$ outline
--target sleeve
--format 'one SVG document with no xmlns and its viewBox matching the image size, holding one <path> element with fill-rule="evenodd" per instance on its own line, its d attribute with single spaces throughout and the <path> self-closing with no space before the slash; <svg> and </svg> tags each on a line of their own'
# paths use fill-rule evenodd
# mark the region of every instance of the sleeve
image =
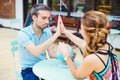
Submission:
<svg viewBox="0 0 120 80">
<path fill-rule="evenodd" d="M 31 40 L 30 38 L 30 35 L 29 35 L 26 33 L 22 31 L 21 30 L 18 34 L 18 43 L 24 47 L 33 42 Z"/>
</svg>

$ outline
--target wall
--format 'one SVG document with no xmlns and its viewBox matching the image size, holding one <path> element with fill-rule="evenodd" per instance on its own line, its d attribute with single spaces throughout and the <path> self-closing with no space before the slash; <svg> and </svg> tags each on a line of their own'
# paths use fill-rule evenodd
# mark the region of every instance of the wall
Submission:
<svg viewBox="0 0 120 80">
<path fill-rule="evenodd" d="M 15 0 L 15 14 L 16 18 L 14 19 L 6 19 L 0 18 L 0 24 L 1 24 L 5 27 L 9 27 L 17 29 L 19 29 L 23 28 L 23 0 Z"/>
<path fill-rule="evenodd" d="M 15 18 L 15 0 L 0 0 L 0 17 L 6 19 L 10 19 Z"/>
</svg>

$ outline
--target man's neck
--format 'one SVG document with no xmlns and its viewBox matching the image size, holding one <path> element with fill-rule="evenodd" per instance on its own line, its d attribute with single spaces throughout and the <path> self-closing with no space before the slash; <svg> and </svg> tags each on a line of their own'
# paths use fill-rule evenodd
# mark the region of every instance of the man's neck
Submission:
<svg viewBox="0 0 120 80">
<path fill-rule="evenodd" d="M 43 30 L 39 28 L 33 23 L 32 27 L 38 38 L 40 38 Z"/>
</svg>

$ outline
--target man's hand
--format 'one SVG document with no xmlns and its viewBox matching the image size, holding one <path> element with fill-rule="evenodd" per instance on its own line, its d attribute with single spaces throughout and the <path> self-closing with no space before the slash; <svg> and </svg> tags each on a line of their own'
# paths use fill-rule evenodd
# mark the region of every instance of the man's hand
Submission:
<svg viewBox="0 0 120 80">
<path fill-rule="evenodd" d="M 57 33 L 59 37 L 61 34 L 61 30 L 60 29 L 62 20 L 61 16 L 58 16 L 57 28 L 56 33 L 56 35 Z"/>
</svg>

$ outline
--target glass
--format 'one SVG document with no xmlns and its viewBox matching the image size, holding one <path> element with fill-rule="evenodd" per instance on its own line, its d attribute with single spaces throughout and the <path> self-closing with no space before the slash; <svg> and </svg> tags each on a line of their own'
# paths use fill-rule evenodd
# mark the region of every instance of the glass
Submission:
<svg viewBox="0 0 120 80">
<path fill-rule="evenodd" d="M 57 59 L 59 59 L 61 63 L 61 64 L 56 65 L 60 68 L 68 68 L 68 66 L 62 54 L 57 51 L 59 50 L 56 51 L 57 55 Z"/>
<path fill-rule="evenodd" d="M 56 65 L 60 68 L 68 68 L 68 66 L 64 57 L 60 52 L 59 54 L 58 48 L 56 51 L 57 55 L 57 59 L 61 60 L 59 61 L 63 63 L 61 64 Z M 68 57 L 73 58 L 75 53 L 74 54 L 74 50 L 69 44 L 68 47 L 70 52 L 70 56 Z"/>
</svg>

